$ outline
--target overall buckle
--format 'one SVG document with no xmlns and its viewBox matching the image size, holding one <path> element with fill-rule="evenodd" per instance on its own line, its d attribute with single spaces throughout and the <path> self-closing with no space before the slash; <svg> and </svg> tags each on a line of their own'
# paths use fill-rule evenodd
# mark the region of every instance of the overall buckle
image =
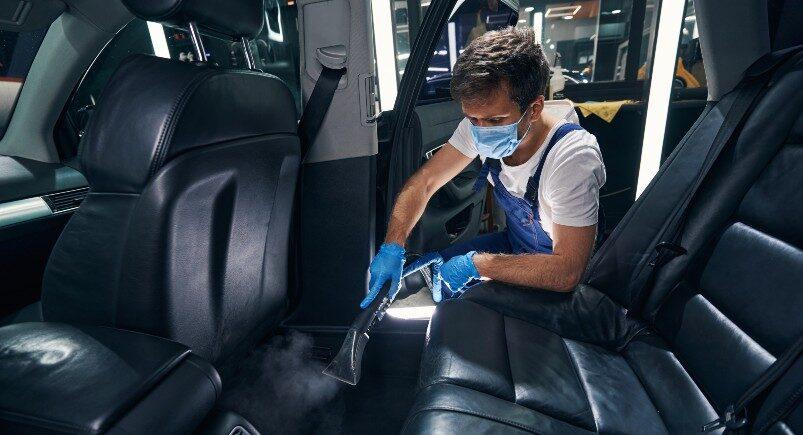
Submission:
<svg viewBox="0 0 803 435">
<path fill-rule="evenodd" d="M 650 261 L 649 266 L 653 267 L 658 266 L 662 266 L 670 260 L 676 257 L 687 254 L 688 251 L 680 245 L 670 242 L 663 241 L 654 247 L 655 254 L 652 260 Z"/>
<path fill-rule="evenodd" d="M 709 432 L 723 427 L 729 431 L 733 431 L 742 428 L 747 425 L 747 417 L 738 417 L 733 405 L 729 405 L 725 411 L 724 415 L 702 426 L 701 431 L 704 432 Z"/>
</svg>

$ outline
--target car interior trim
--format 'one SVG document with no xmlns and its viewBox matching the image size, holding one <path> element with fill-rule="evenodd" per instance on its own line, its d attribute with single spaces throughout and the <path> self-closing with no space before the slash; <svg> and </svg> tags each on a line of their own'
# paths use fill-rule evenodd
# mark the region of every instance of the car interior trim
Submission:
<svg viewBox="0 0 803 435">
<path fill-rule="evenodd" d="M 51 210 L 42 197 L 33 197 L 4 203 L 0 204 L 0 228 L 31 220 L 37 219 L 53 215 Z"/>
</svg>

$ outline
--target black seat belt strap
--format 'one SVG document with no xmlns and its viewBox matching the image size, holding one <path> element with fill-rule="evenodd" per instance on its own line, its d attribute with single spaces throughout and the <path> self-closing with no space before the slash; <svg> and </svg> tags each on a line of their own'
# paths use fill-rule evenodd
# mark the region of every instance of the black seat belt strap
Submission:
<svg viewBox="0 0 803 435">
<path fill-rule="evenodd" d="M 331 103 L 341 78 L 346 73 L 346 68 L 335 69 L 324 66 L 309 98 L 304 108 L 298 127 L 298 133 L 300 138 L 301 148 L 301 162 L 305 158 L 314 142 L 322 125 L 325 116 Z"/>
<path fill-rule="evenodd" d="M 801 336 L 748 388 L 735 404 L 728 406 L 721 417 L 704 425 L 702 431 L 707 432 L 721 428 L 725 428 L 726 432 L 735 433 L 743 429 L 747 429 L 749 422 L 747 412 L 750 405 L 760 396 L 771 388 L 786 372 L 803 351 L 803 336 Z"/>
<path fill-rule="evenodd" d="M 732 140 L 736 132 L 740 130 L 748 115 L 759 99 L 777 67 L 800 50 L 800 46 L 779 55 L 762 58 L 747 71 L 758 70 L 747 78 L 734 92 L 740 93 L 729 110 L 706 156 L 701 168 L 686 194 L 683 201 L 670 220 L 663 232 L 662 241 L 655 246 L 646 268 L 642 268 L 630 284 L 630 309 L 635 312 L 640 310 L 662 267 L 678 256 L 685 255 L 687 251 L 677 242 L 687 216 L 689 208 L 700 187 L 721 153 Z"/>
</svg>

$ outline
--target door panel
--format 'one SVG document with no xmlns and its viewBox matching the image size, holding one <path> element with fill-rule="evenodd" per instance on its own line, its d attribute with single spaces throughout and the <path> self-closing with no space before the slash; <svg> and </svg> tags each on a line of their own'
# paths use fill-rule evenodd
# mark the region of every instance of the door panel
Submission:
<svg viewBox="0 0 803 435">
<path fill-rule="evenodd" d="M 41 290 L 41 280 L 50 252 L 72 213 L 78 206 L 88 190 L 86 180 L 78 171 L 60 164 L 39 162 L 17 157 L 0 156 L 0 283 L 0 318 L 38 300 Z"/>
<path fill-rule="evenodd" d="M 296 216 L 298 220 L 294 240 L 296 247 L 297 290 L 293 296 L 295 309 L 287 323 L 296 326 L 340 326 L 350 324 L 367 290 L 367 271 L 374 248 L 377 134 L 377 127 L 374 121 L 374 56 L 371 48 L 370 3 L 360 0 L 300 0 L 298 4 L 298 34 L 300 45 L 300 79 L 304 100 L 308 100 L 320 75 L 325 57 L 321 55 L 330 47 L 341 47 L 345 56 L 346 72 L 335 93 L 317 137 L 302 166 Z"/>
<path fill-rule="evenodd" d="M 473 186 L 481 167 L 480 159 L 476 159 L 469 166 L 439 190 L 433 197 L 408 241 L 410 250 L 417 252 L 426 252 L 445 248 L 451 244 L 468 240 L 479 233 L 481 220 L 484 209 L 485 189 L 474 193 Z M 440 102 L 420 105 L 413 111 L 419 122 L 421 142 L 421 165 L 433 155 L 447 142 L 463 117 L 459 103 L 451 100 Z"/>
</svg>

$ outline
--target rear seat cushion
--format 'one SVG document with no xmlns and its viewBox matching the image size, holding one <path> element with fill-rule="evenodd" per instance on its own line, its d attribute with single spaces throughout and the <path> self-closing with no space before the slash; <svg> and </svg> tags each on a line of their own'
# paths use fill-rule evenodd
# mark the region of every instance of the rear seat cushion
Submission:
<svg viewBox="0 0 803 435">
<path fill-rule="evenodd" d="M 571 294 L 558 294 L 520 289 L 489 281 L 472 289 L 465 299 L 448 301 L 439 306 L 431 320 L 419 383 L 421 391 L 406 427 L 408 433 L 425 432 L 441 425 L 454 424 L 455 413 L 472 415 L 471 421 L 482 419 L 492 432 L 510 429 L 554 433 L 596 431 L 606 432 L 653 433 L 698 431 L 701 425 L 715 418 L 715 413 L 663 341 L 644 332 L 631 341 L 629 337 L 641 330 L 640 325 L 624 316 L 624 310 L 612 318 L 620 323 L 598 326 L 604 330 L 628 331 L 616 340 L 605 337 L 597 344 L 582 339 L 600 339 L 593 333 L 585 333 L 586 329 L 596 328 L 595 323 L 615 310 L 616 305 L 590 287 L 583 287 Z M 507 314 L 489 304 L 513 297 L 519 302 L 517 311 L 507 306 Z M 574 310 L 590 300 L 596 301 L 586 310 Z M 616 352 L 616 343 L 624 348 Z"/>
<path fill-rule="evenodd" d="M 465 298 L 439 305 L 432 319 L 422 365 L 420 398 L 407 425 L 408 432 L 427 432 L 421 421 L 436 427 L 463 414 L 493 422 L 495 433 L 504 427 L 550 433 L 564 431 L 555 420 L 574 428 L 605 433 L 694 433 L 733 403 L 803 332 L 803 301 L 800 290 L 803 266 L 803 226 L 799 217 L 803 200 L 801 161 L 803 154 L 803 54 L 782 68 L 747 120 L 735 143 L 724 151 L 692 203 L 677 241 L 690 252 L 662 267 L 641 311 L 649 327 L 634 326 L 623 310 L 585 285 L 570 294 L 545 297 L 538 290 L 520 290 L 489 282 L 467 291 Z M 767 392 L 766 400 L 748 410 L 748 418 L 758 432 L 770 427 L 774 433 L 797 432 L 802 420 L 803 365 L 799 357 L 790 371 Z M 629 284 L 626 279 L 605 288 L 606 295 L 616 295 Z M 633 261 L 611 248 L 614 264 Z M 470 389 L 472 400 L 464 399 L 455 388 Z M 638 233 L 644 226 L 632 225 L 624 230 Z M 432 393 L 434 388 L 449 388 L 448 392 Z"/>
</svg>

